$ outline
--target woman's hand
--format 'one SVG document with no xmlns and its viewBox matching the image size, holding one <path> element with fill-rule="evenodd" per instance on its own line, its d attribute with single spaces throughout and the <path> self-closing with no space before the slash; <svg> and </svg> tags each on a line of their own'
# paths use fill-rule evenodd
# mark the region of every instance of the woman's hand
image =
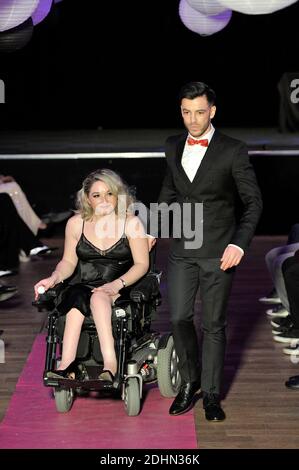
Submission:
<svg viewBox="0 0 299 470">
<path fill-rule="evenodd" d="M 119 279 L 117 279 L 113 281 L 105 284 L 92 290 L 93 293 L 98 292 L 103 292 L 111 296 L 118 294 L 121 289 L 123 286 L 122 281 Z"/>
<path fill-rule="evenodd" d="M 37 300 L 39 295 L 38 289 L 39 287 L 43 287 L 45 290 L 46 291 L 51 288 L 55 286 L 57 282 L 56 276 L 54 275 L 50 276 L 50 277 L 43 279 L 36 284 L 35 284 L 34 288 L 35 296 L 35 300 Z"/>
</svg>

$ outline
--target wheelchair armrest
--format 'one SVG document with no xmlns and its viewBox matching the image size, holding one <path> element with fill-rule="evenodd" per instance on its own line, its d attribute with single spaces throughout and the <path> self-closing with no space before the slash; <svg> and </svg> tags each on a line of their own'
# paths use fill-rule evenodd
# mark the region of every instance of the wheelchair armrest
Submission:
<svg viewBox="0 0 299 470">
<path fill-rule="evenodd" d="M 130 298 L 135 302 L 147 302 L 152 299 L 157 298 L 160 294 L 159 286 L 160 284 L 160 280 L 162 272 L 151 272 L 151 271 L 135 284 L 130 293 Z"/>
<path fill-rule="evenodd" d="M 62 287 L 62 283 L 59 284 L 53 288 L 47 290 L 44 294 L 40 294 L 37 300 L 32 302 L 32 305 L 37 308 L 40 311 L 44 310 L 42 309 L 50 310 L 54 309 L 55 305 L 54 303 L 55 299 L 58 295 Z"/>
</svg>

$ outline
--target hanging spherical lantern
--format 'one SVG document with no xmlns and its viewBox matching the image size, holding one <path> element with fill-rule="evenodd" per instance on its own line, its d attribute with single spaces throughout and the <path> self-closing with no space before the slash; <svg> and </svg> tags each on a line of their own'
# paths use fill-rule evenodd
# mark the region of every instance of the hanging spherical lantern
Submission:
<svg viewBox="0 0 299 470">
<path fill-rule="evenodd" d="M 38 5 L 38 0 L 1 0 L 0 5 L 0 31 L 2 32 L 14 28 L 19 25 L 26 21 L 32 14 Z"/>
<path fill-rule="evenodd" d="M 34 28 L 33 23 L 31 18 L 30 18 L 17 27 L 4 32 L 0 32 L 0 54 L 5 53 L 5 54 L 14 52 L 19 50 L 26 46 L 29 42 L 31 40 Z"/>
<path fill-rule="evenodd" d="M 201 13 L 205 15 L 216 15 L 226 10 L 226 9 L 227 8 L 220 4 L 218 0 L 187 0 L 190 6 Z"/>
<path fill-rule="evenodd" d="M 34 25 L 36 25 L 43 21 L 49 13 L 51 9 L 53 1 L 54 0 L 39 0 L 38 6 L 37 7 L 31 16 Z"/>
<path fill-rule="evenodd" d="M 220 4 L 221 4 L 225 7 L 242 13 L 254 15 L 265 14 L 269 14 L 289 6 L 297 2 L 299 0 L 218 0 Z"/>
<path fill-rule="evenodd" d="M 232 14 L 231 10 L 226 10 L 218 15 L 208 16 L 204 15 L 192 8 L 186 0 L 181 0 L 179 7 L 179 14 L 182 21 L 185 26 L 192 31 L 201 35 L 202 36 L 208 36 L 220 31 L 228 24 L 231 18 Z"/>
</svg>

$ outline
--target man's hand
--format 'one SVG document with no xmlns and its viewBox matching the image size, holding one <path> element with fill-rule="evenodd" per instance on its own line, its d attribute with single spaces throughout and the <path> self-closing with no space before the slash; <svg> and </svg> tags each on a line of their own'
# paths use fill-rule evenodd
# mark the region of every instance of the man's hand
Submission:
<svg viewBox="0 0 299 470">
<path fill-rule="evenodd" d="M 224 270 L 224 271 L 234 266 L 237 266 L 240 262 L 243 256 L 244 256 L 242 252 L 237 248 L 233 246 L 228 246 L 225 250 L 222 256 L 220 269 Z"/>
<path fill-rule="evenodd" d="M 148 247 L 149 251 L 150 252 L 155 245 L 156 243 L 156 238 L 155 238 L 152 236 L 147 234 Z"/>
</svg>

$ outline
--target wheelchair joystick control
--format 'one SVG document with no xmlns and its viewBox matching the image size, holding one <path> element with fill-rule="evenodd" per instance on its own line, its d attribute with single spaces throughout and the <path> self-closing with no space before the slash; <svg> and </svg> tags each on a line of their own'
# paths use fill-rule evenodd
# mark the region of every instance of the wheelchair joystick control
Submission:
<svg viewBox="0 0 299 470">
<path fill-rule="evenodd" d="M 40 294 L 44 294 L 45 292 L 45 288 L 43 286 L 39 286 L 37 290 L 38 293 Z"/>
<path fill-rule="evenodd" d="M 137 366 L 137 362 L 133 360 L 132 360 L 127 363 L 127 374 L 130 375 L 136 375 L 138 372 Z"/>
</svg>

